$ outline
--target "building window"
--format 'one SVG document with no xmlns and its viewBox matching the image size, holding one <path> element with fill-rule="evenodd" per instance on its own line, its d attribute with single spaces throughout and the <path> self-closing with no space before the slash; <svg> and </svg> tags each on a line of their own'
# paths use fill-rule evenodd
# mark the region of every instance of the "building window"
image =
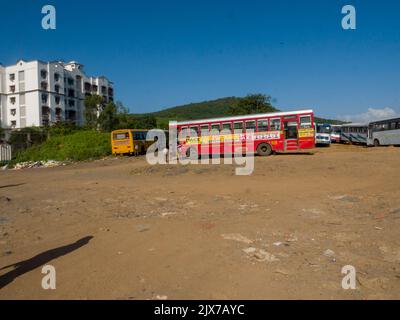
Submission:
<svg viewBox="0 0 400 320">
<path fill-rule="evenodd" d="M 72 78 L 68 78 L 68 85 L 73 86 L 74 84 L 74 79 Z"/>
<path fill-rule="evenodd" d="M 11 104 L 15 104 L 16 102 L 16 97 L 11 97 L 10 100 Z"/>
<path fill-rule="evenodd" d="M 25 91 L 25 83 L 24 82 L 20 82 L 19 85 L 19 91 Z"/>
<path fill-rule="evenodd" d="M 55 87 L 55 91 L 56 93 L 60 93 L 60 86 L 56 84 Z"/>
<path fill-rule="evenodd" d="M 46 79 L 47 77 L 47 71 L 45 70 L 41 70 L 40 75 L 41 73 L 41 77 L 42 79 Z"/>
<path fill-rule="evenodd" d="M 70 100 L 69 99 L 68 104 L 70 107 L 74 107 L 75 105 L 75 101 L 74 100 Z"/>
<path fill-rule="evenodd" d="M 59 82 L 60 78 L 60 75 L 57 73 L 55 73 L 54 76 L 54 80 L 57 82 Z"/>
<path fill-rule="evenodd" d="M 98 90 L 98 86 L 96 85 L 92 85 L 92 90 L 93 92 L 97 92 Z"/>
<path fill-rule="evenodd" d="M 69 89 L 68 92 L 68 97 L 74 97 L 75 95 L 75 91 L 73 89 Z"/>
<path fill-rule="evenodd" d="M 104 86 L 102 86 L 101 89 L 102 94 L 105 95 L 107 94 L 107 88 Z"/>
<path fill-rule="evenodd" d="M 14 73 L 9 75 L 9 80 L 11 81 L 15 81 L 15 74 Z"/>
<path fill-rule="evenodd" d="M 10 109 L 10 113 L 12 116 L 16 116 L 16 109 L 14 108 L 15 109 Z"/>
<path fill-rule="evenodd" d="M 14 120 L 12 121 L 11 122 L 11 127 L 14 128 L 16 127 L 16 121 Z"/>
<path fill-rule="evenodd" d="M 113 96 L 113 92 L 114 94 L 113 89 L 114 88 L 108 88 L 108 94 L 109 96 Z"/>
<path fill-rule="evenodd" d="M 48 86 L 47 82 L 43 82 L 45 81 L 41 82 L 41 89 L 43 90 L 47 90 Z"/>
<path fill-rule="evenodd" d="M 11 92 L 15 92 L 15 85 L 11 85 L 10 88 L 10 90 Z"/>
<path fill-rule="evenodd" d="M 41 95 L 42 103 L 47 104 L 48 99 L 48 95 L 47 94 L 43 94 Z"/>
<path fill-rule="evenodd" d="M 85 82 L 84 85 L 84 90 L 87 91 L 91 91 L 91 84 L 87 82 Z"/>
<path fill-rule="evenodd" d="M 55 96 L 55 102 L 58 106 L 59 105 L 61 100 L 60 96 Z"/>
</svg>

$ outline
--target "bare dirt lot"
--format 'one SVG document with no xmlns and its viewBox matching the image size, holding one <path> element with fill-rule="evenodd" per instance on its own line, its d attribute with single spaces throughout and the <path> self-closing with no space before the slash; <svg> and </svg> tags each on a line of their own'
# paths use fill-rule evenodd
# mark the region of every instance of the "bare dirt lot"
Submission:
<svg viewBox="0 0 400 320">
<path fill-rule="evenodd" d="M 330 148 L 317 149 L 311 154 L 278 155 L 265 158 L 255 157 L 255 172 L 250 176 L 236 176 L 232 165 L 183 165 L 149 166 L 144 158 L 112 158 L 62 167 L 0 172 L 0 299 L 222 299 L 349 299 L 400 299 L 400 147 L 368 148 L 353 146 L 334 145 Z M 341 268 L 350 264 L 357 269 L 357 290 L 343 290 Z M 56 290 L 42 290 L 42 265 L 51 264 L 56 268 Z"/>
</svg>

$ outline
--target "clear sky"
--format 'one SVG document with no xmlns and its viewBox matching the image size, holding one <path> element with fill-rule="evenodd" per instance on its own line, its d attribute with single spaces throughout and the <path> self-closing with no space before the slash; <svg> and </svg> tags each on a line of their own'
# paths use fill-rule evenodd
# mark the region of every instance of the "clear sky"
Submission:
<svg viewBox="0 0 400 320">
<path fill-rule="evenodd" d="M 117 98 L 136 113 L 154 111 L 171 106 L 228 96 L 239 96 L 259 92 L 271 95 L 280 109 L 287 110 L 305 107 L 313 108 L 320 116 L 340 117 L 365 113 L 369 108 L 400 111 L 400 1 L 337 0 L 298 0 L 262 1 L 246 0 L 126 1 L 64 0 L 44 1 L 32 0 L 10 1 L 1 0 L 2 35 L 0 45 L 0 61 L 5 65 L 12 64 L 21 58 L 29 60 L 75 60 L 85 65 L 87 74 L 104 75 L 114 81 Z M 41 28 L 41 7 L 46 4 L 54 4 L 57 10 L 57 30 L 46 31 Z M 357 30 L 343 30 L 341 26 L 341 8 L 346 4 L 353 4 L 357 11 Z"/>
</svg>

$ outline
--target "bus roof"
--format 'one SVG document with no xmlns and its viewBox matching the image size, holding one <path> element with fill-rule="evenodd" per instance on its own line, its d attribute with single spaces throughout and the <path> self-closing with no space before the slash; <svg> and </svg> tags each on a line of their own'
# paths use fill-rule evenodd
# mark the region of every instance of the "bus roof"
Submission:
<svg viewBox="0 0 400 320">
<path fill-rule="evenodd" d="M 347 124 L 343 124 L 340 126 L 345 127 L 368 127 L 368 124 L 366 123 L 349 123 Z"/>
<path fill-rule="evenodd" d="M 400 121 L 400 118 L 398 117 L 396 118 L 387 119 L 383 120 L 379 120 L 371 122 L 369 123 L 371 124 L 375 124 L 389 122 L 396 121 Z"/>
<path fill-rule="evenodd" d="M 290 115 L 305 114 L 313 113 L 313 110 L 309 109 L 310 110 L 301 110 L 297 111 L 281 112 L 270 113 L 258 114 L 253 114 L 236 116 L 220 118 L 199 119 L 197 120 L 187 121 L 177 122 L 177 125 L 192 125 L 204 123 L 209 122 L 217 122 L 232 121 L 236 121 L 245 120 L 251 118 L 253 119 L 269 117 L 274 117 L 285 116 Z"/>
</svg>

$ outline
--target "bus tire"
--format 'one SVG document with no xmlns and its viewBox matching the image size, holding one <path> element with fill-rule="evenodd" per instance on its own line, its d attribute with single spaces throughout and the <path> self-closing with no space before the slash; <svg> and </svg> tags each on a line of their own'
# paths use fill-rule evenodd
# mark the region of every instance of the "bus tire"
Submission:
<svg viewBox="0 0 400 320">
<path fill-rule="evenodd" d="M 374 142 L 374 147 L 379 147 L 380 145 L 380 143 L 378 139 L 375 139 Z"/>
<path fill-rule="evenodd" d="M 271 146 L 267 143 L 260 143 L 257 147 L 257 154 L 260 156 L 268 156 L 272 154 L 272 150 Z"/>
<path fill-rule="evenodd" d="M 198 159 L 198 151 L 194 148 L 190 148 L 186 150 L 186 157 L 187 159 L 196 160 Z"/>
</svg>

